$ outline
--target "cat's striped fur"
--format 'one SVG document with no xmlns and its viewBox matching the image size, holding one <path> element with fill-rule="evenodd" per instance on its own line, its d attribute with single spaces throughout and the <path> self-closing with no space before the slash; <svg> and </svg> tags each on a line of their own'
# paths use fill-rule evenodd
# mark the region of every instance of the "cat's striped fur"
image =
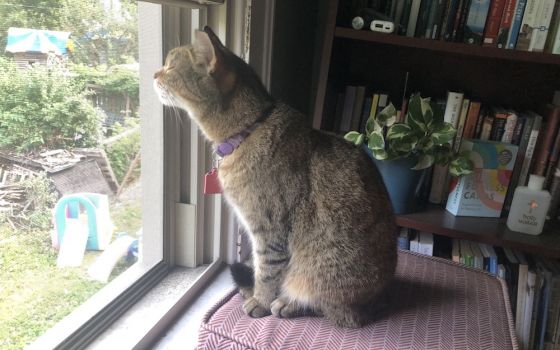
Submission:
<svg viewBox="0 0 560 350">
<path fill-rule="evenodd" d="M 155 86 L 163 102 L 185 109 L 210 141 L 216 144 L 249 127 L 266 112 L 270 114 L 232 154 L 224 158 L 219 169 L 219 176 L 226 198 L 246 226 L 252 241 L 254 270 L 242 268 L 236 279 L 245 276 L 245 312 L 254 318 L 272 314 L 282 317 L 294 316 L 304 309 L 310 309 L 341 326 L 354 327 L 363 325 L 368 319 L 367 311 L 375 303 L 392 278 L 396 262 L 396 227 L 388 196 L 376 168 L 362 150 L 338 137 L 309 128 L 303 115 L 271 97 L 250 67 L 224 47 L 211 30 L 206 28 L 204 32 L 198 32 L 195 45 L 176 48 L 169 53 L 164 67 L 155 74 Z"/>
</svg>

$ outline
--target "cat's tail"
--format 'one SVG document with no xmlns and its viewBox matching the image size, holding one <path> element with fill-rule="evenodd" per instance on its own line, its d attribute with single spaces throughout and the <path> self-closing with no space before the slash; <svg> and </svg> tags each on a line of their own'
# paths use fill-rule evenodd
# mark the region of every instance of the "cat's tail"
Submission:
<svg viewBox="0 0 560 350">
<path fill-rule="evenodd" d="M 254 285 L 254 271 L 252 267 L 242 263 L 235 263 L 230 266 L 230 270 L 234 283 L 240 288 L 252 288 Z"/>
</svg>

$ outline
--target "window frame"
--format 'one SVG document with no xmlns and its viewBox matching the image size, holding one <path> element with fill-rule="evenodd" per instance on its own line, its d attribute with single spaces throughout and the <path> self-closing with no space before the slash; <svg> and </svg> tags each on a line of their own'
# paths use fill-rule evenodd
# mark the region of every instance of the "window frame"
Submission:
<svg viewBox="0 0 560 350">
<path fill-rule="evenodd" d="M 177 46 L 176 34 L 181 30 L 182 21 L 166 22 L 165 11 L 169 12 L 169 5 L 199 10 L 213 28 L 219 28 L 216 32 L 223 40 L 228 26 L 240 21 L 229 21 L 226 12 L 233 8 L 247 10 L 247 0 L 242 0 L 233 5 L 229 1 L 225 6 L 223 1 L 205 1 L 201 3 L 190 1 L 158 1 L 148 0 L 139 2 L 139 50 L 157 51 L 160 55 L 152 55 L 149 64 L 140 70 L 140 112 L 143 130 L 150 130 L 150 135 L 142 132 L 141 147 L 143 163 L 141 178 L 142 186 L 142 217 L 143 231 L 154 234 L 143 234 L 141 246 L 161 247 L 157 253 L 154 249 L 143 250 L 143 260 L 129 268 L 31 344 L 29 348 L 83 349 L 163 279 L 175 265 L 176 255 L 172 248 L 175 241 L 176 229 L 176 215 L 175 204 L 180 202 L 180 193 L 186 189 L 180 179 L 185 177 L 175 164 L 180 164 L 182 151 L 176 147 L 182 143 L 175 133 L 177 118 L 169 118 L 169 112 L 161 106 L 152 88 L 153 72 L 161 67 L 168 49 Z M 211 248 L 205 247 L 211 259 L 207 269 L 172 308 L 141 341 L 146 341 L 157 331 L 167 326 L 189 302 L 208 282 L 226 261 L 232 262 L 232 254 L 225 254 L 226 250 L 233 251 L 236 245 L 225 243 L 235 241 L 236 223 L 221 198 L 211 199 L 210 207 L 213 212 L 221 213 L 219 220 L 214 220 L 213 243 Z M 204 166 L 212 163 L 208 156 L 199 161 L 199 173 L 203 171 Z M 148 20 L 147 29 L 142 35 L 141 16 Z M 244 38 L 237 35 L 228 37 L 228 42 L 235 39 L 238 45 Z M 197 128 L 189 126 L 188 134 L 199 136 Z M 204 140 L 198 139 L 199 147 L 208 148 Z M 202 256 L 203 245 L 196 252 Z M 202 259 L 198 258 L 196 263 L 203 263 Z M 222 4 L 214 7 L 208 4 Z"/>
</svg>

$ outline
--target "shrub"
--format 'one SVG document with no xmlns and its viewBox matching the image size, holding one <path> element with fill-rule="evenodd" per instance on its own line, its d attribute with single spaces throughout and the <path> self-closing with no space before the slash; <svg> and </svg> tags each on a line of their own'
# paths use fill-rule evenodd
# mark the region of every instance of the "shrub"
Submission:
<svg viewBox="0 0 560 350">
<path fill-rule="evenodd" d="M 48 148 L 91 147 L 97 145 L 100 137 L 100 117 L 87 99 L 82 91 L 58 70 L 37 66 L 24 70 L 17 69 L 11 61 L 0 57 L 0 147 L 13 148 L 23 152 L 41 148 Z"/>
<path fill-rule="evenodd" d="M 131 163 L 135 156 L 140 150 L 140 130 L 131 134 L 109 145 L 104 146 L 114 173 L 119 183 L 121 184 Z M 139 169 L 135 169 L 134 178 L 139 177 Z"/>
</svg>

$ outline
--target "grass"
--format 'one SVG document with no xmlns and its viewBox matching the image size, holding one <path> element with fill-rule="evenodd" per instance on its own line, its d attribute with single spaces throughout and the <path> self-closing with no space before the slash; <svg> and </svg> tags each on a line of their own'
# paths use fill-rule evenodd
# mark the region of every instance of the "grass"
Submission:
<svg viewBox="0 0 560 350">
<path fill-rule="evenodd" d="M 0 222 L 0 349 L 21 349 L 46 331 L 103 287 L 104 284 L 88 279 L 87 268 L 101 252 L 86 252 L 82 266 L 74 268 L 66 268 L 60 269 L 56 267 L 57 251 L 51 247 L 50 230 L 14 230 L 9 224 Z M 116 227 L 115 232 L 125 232 L 134 237 L 141 226 L 140 204 L 132 201 L 112 205 L 111 214 Z M 118 263 L 111 278 L 113 278 L 130 266 L 130 263 Z"/>
</svg>

